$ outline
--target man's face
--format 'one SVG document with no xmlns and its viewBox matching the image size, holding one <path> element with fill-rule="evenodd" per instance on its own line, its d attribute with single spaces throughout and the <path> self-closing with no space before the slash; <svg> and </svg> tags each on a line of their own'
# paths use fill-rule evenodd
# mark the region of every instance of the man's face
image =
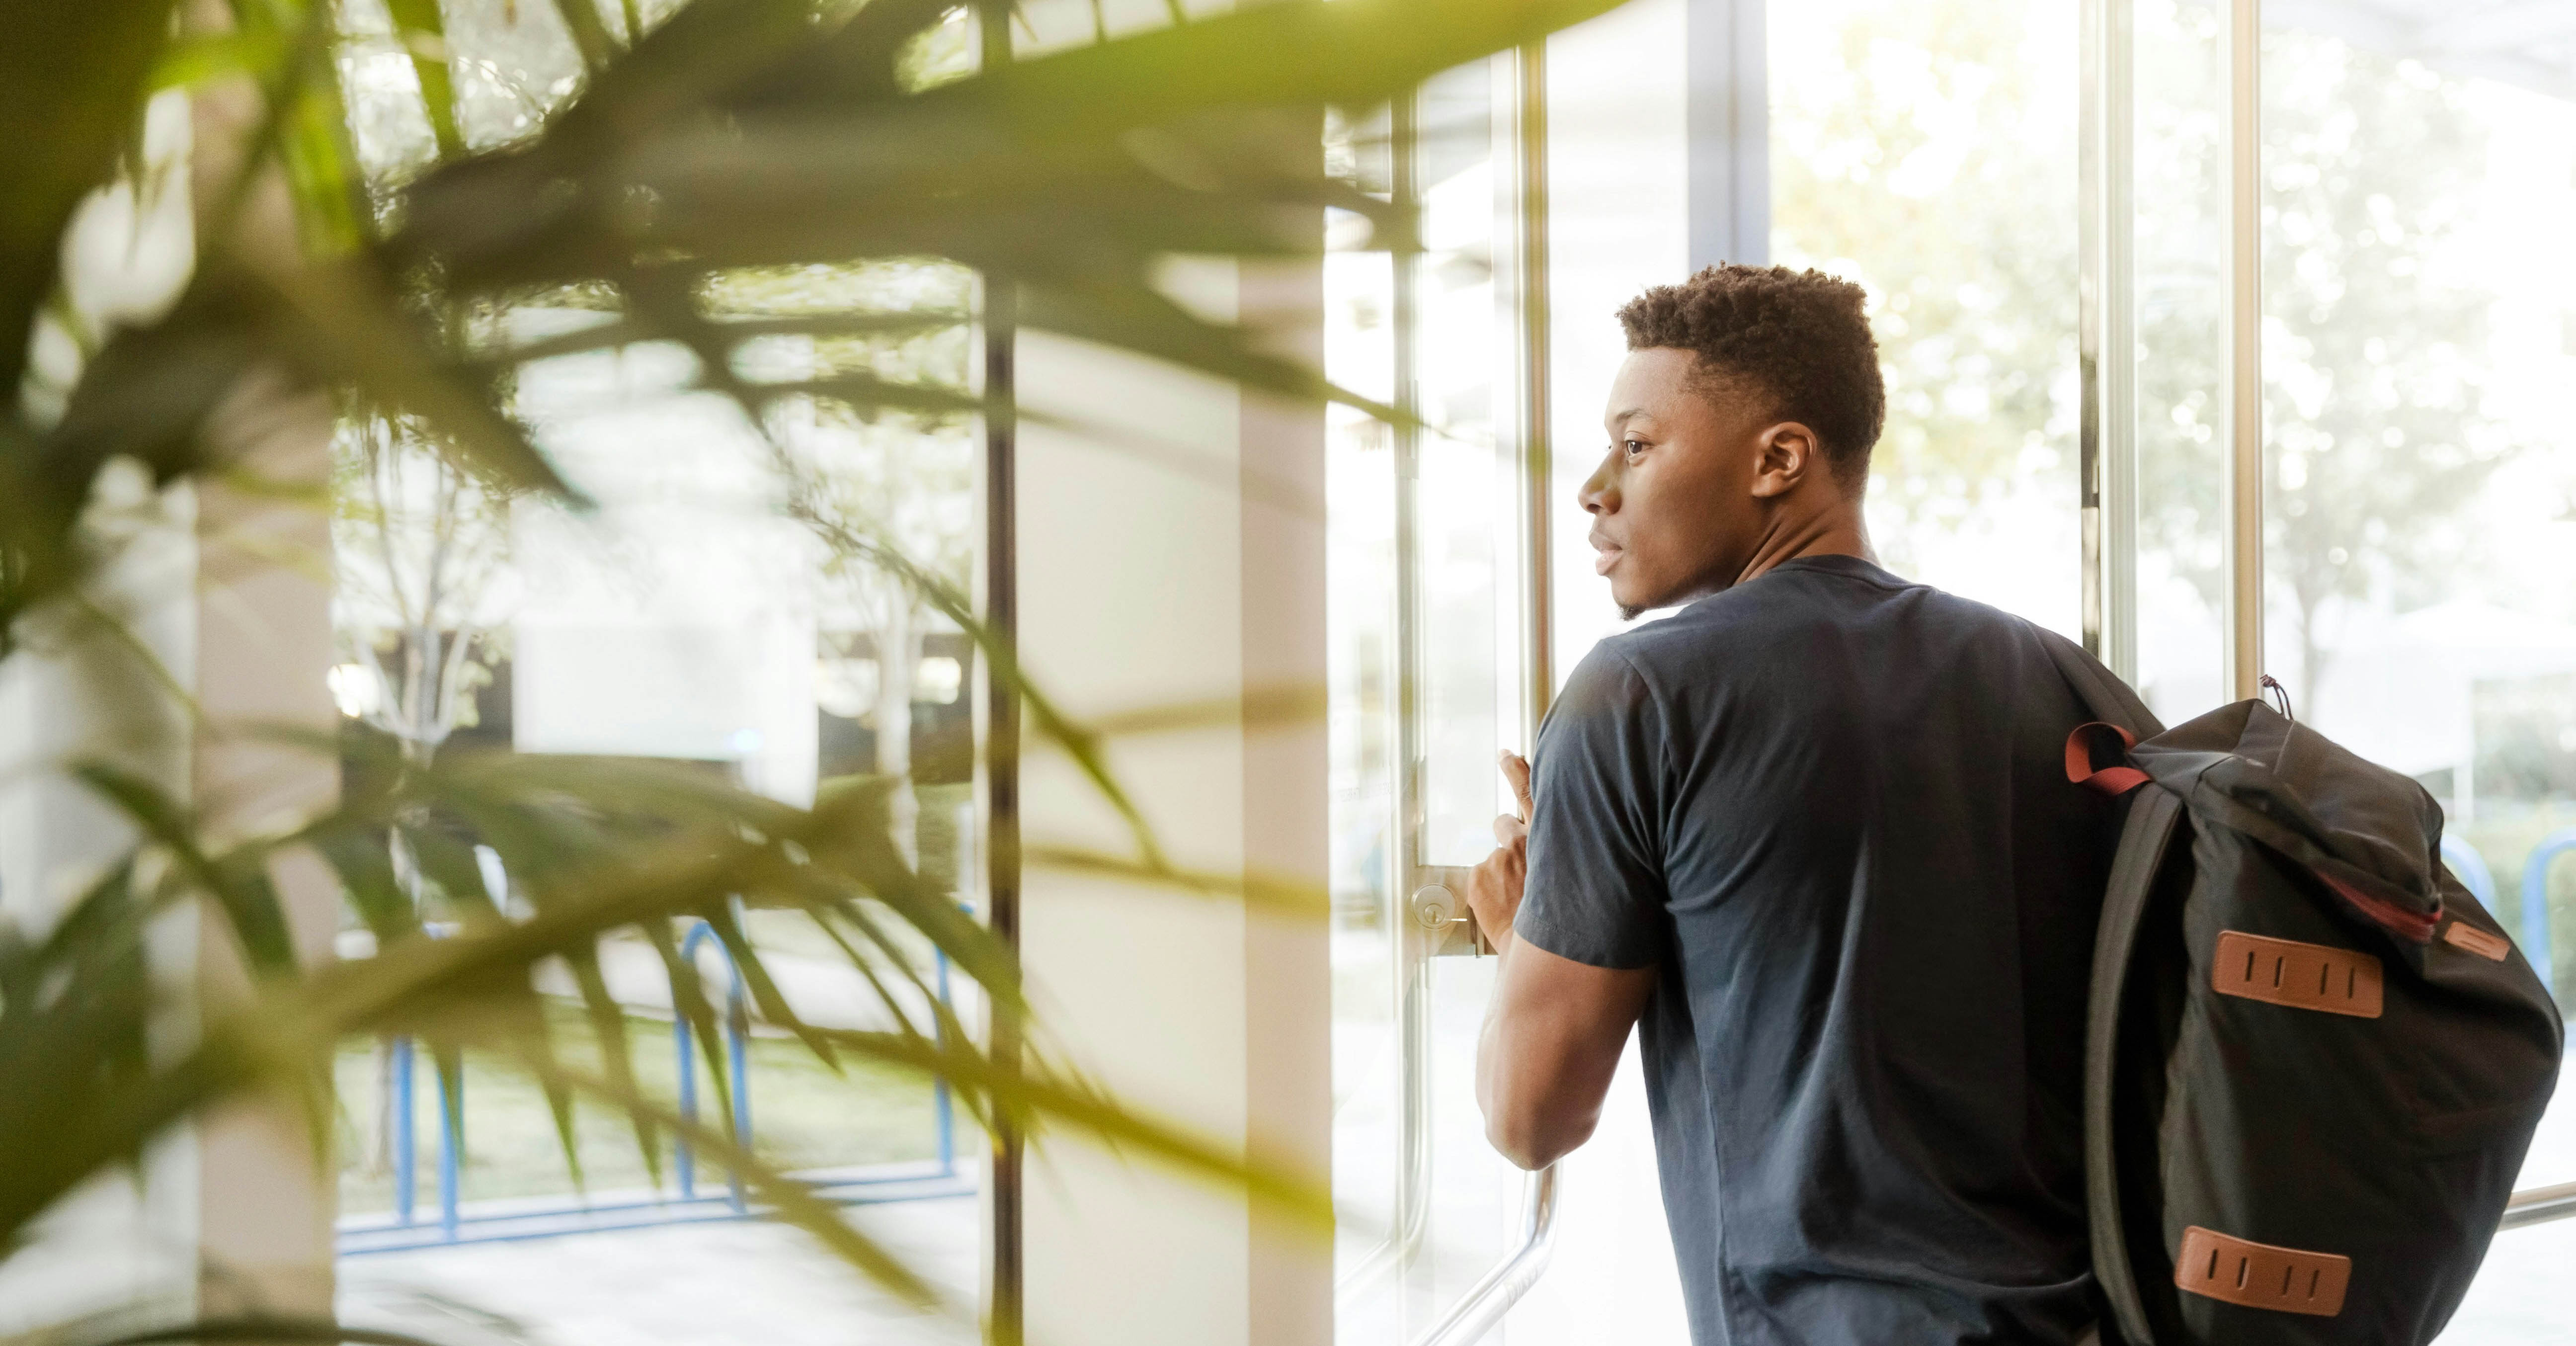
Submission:
<svg viewBox="0 0 2576 1346">
<path fill-rule="evenodd" d="M 1594 517 L 1589 539 L 1599 552 L 1595 569 L 1610 579 L 1614 599 L 1628 617 L 1723 589 L 1742 572 L 1762 534 L 1763 512 L 1756 494 L 1757 460 L 1768 409 L 1695 380 L 1697 355 L 1669 347 L 1631 351 L 1614 381 L 1604 419 L 1611 443 L 1604 461 L 1580 491 L 1579 501 Z"/>
</svg>

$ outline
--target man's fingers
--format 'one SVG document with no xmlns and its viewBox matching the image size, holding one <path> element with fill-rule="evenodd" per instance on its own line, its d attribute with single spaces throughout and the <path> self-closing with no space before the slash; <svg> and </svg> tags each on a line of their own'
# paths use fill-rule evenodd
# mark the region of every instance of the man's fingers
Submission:
<svg viewBox="0 0 2576 1346">
<path fill-rule="evenodd" d="M 1517 801 L 1521 819 L 1525 822 L 1534 816 L 1534 804 L 1531 788 L 1531 769 L 1527 760 L 1512 752 L 1505 751 L 1500 754 L 1501 769 L 1512 789 Z"/>
<path fill-rule="evenodd" d="M 1527 836 L 1527 826 L 1524 820 L 1513 815 L 1500 815 L 1495 819 L 1493 830 L 1497 845 L 1506 848 L 1522 842 Z"/>
</svg>

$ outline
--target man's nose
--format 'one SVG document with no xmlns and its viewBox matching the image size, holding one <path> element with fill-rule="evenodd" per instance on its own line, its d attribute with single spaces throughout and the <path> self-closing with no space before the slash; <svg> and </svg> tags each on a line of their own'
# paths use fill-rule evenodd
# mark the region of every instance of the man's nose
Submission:
<svg viewBox="0 0 2576 1346">
<path fill-rule="evenodd" d="M 1605 456 L 1599 467 L 1583 484 L 1578 492 L 1578 502 L 1587 513 L 1602 514 L 1616 512 L 1619 503 L 1615 470 L 1617 463 L 1615 450 Z"/>
</svg>

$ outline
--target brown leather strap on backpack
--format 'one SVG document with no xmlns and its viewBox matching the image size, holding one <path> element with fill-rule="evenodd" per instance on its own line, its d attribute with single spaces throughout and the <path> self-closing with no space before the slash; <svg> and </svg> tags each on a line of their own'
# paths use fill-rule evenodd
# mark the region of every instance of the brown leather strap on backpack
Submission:
<svg viewBox="0 0 2576 1346">
<path fill-rule="evenodd" d="M 2176 1257 L 2175 1284 L 2180 1290 L 2244 1307 L 2329 1318 L 2341 1314 L 2352 1271 L 2351 1259 L 2341 1255 L 2258 1243 L 2191 1225 L 2184 1232 Z"/>
</svg>

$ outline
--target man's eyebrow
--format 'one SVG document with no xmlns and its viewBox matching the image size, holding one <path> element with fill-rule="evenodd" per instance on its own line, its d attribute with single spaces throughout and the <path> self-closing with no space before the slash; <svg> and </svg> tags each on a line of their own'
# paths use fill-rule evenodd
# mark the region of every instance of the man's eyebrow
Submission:
<svg viewBox="0 0 2576 1346">
<path fill-rule="evenodd" d="M 1623 424 L 1630 420 L 1641 417 L 1646 417 L 1650 414 L 1643 408 L 1630 408 L 1615 413 L 1610 419 L 1610 424 Z"/>
</svg>

